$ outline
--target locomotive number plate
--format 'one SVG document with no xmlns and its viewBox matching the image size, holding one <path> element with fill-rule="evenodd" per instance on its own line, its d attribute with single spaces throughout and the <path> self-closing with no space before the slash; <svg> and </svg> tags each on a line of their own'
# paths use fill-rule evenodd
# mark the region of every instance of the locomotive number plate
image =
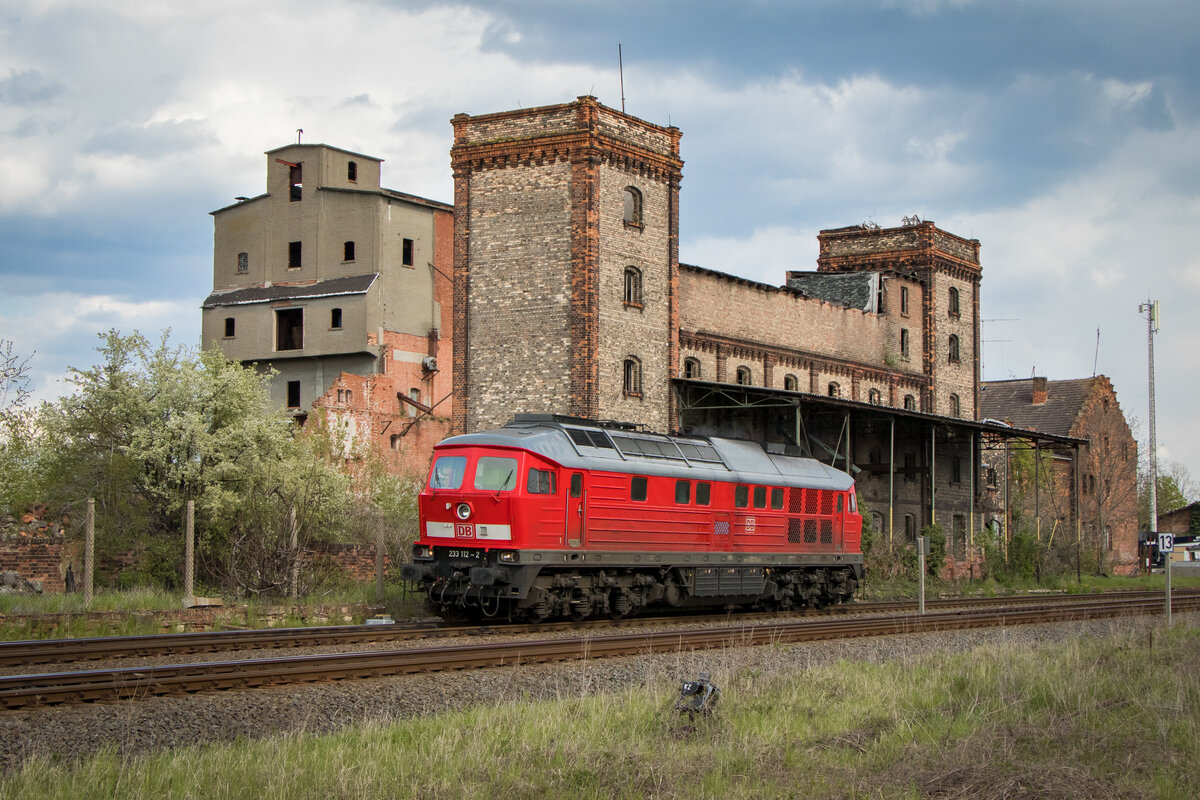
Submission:
<svg viewBox="0 0 1200 800">
<path fill-rule="evenodd" d="M 472 558 L 470 559 L 482 558 L 484 554 L 484 550 L 474 549 L 450 549 L 446 551 L 447 558 Z"/>
<path fill-rule="evenodd" d="M 455 523 L 455 528 L 454 532 L 456 538 L 475 538 L 475 527 L 473 523 Z"/>
</svg>

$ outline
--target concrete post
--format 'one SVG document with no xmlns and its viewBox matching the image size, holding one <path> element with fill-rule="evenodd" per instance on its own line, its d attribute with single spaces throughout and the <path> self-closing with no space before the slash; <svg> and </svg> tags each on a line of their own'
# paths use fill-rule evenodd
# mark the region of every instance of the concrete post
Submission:
<svg viewBox="0 0 1200 800">
<path fill-rule="evenodd" d="M 195 601 L 194 590 L 194 500 L 188 500 L 186 512 L 185 535 L 184 595 L 183 604 L 185 608 L 194 605 Z"/>
<path fill-rule="evenodd" d="M 376 529 L 375 554 L 375 571 L 376 593 L 376 600 L 382 602 L 384 595 L 384 531 L 381 519 Z"/>
<path fill-rule="evenodd" d="M 87 498 L 87 510 L 85 536 L 84 567 L 84 602 L 85 608 L 90 608 L 93 598 L 94 552 L 94 539 L 95 515 L 94 498 Z"/>
<path fill-rule="evenodd" d="M 293 560 L 292 564 L 290 593 L 292 598 L 298 598 L 299 590 L 299 570 L 300 572 L 299 555 L 298 530 L 296 516 L 296 511 L 293 505 L 289 510 L 288 518 L 291 537 L 290 542 L 292 556 Z"/>
</svg>

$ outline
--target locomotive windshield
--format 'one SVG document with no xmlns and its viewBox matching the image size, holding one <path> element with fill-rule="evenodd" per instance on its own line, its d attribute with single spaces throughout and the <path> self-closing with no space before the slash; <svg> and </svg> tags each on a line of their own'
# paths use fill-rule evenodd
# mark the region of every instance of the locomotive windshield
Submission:
<svg viewBox="0 0 1200 800">
<path fill-rule="evenodd" d="M 436 460 L 432 469 L 429 484 L 431 489 L 460 489 L 465 474 L 466 456 L 440 456 Z"/>
<path fill-rule="evenodd" d="M 516 487 L 517 462 L 516 458 L 484 456 L 479 459 L 475 470 L 474 489 L 484 491 L 502 491 L 511 490 Z"/>
</svg>

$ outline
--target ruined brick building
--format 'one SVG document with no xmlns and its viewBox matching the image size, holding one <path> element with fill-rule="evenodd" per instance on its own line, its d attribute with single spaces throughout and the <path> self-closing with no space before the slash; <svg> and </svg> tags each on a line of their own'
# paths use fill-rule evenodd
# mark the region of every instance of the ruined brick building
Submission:
<svg viewBox="0 0 1200 800">
<path fill-rule="evenodd" d="M 325 409 L 353 443 L 378 445 L 397 468 L 423 472 L 433 445 L 448 433 L 452 404 L 450 373 L 452 343 L 441 334 L 450 329 L 452 208 L 444 204 L 381 187 L 381 160 L 321 144 L 296 144 L 267 152 L 267 192 L 214 211 L 214 289 L 202 305 L 202 344 L 219 346 L 227 357 L 276 373 L 271 382 L 272 400 L 293 412 L 301 423 L 313 409 Z"/>
<path fill-rule="evenodd" d="M 979 480 L 988 443 L 1014 438 L 1069 449 L 1084 444 L 1076 432 L 1028 430 L 980 421 L 980 244 L 913 217 L 892 228 L 864 225 L 820 231 L 817 270 L 788 272 L 784 286 L 765 284 L 678 260 L 681 131 L 625 115 L 587 96 L 559 105 L 453 118 L 453 207 L 378 188 L 378 161 L 324 146 L 295 146 L 268 153 L 268 194 L 216 212 L 215 292 L 205 302 L 205 341 L 217 340 L 232 357 L 281 368 L 280 387 L 300 381 L 299 414 L 316 405 L 354 413 L 358 424 L 390 448 L 409 435 L 405 416 L 439 435 L 448 416 L 456 433 L 502 425 L 516 413 L 553 413 L 637 423 L 650 429 L 739 436 L 812 455 L 854 474 L 867 512 L 881 533 L 912 538 L 930 523 L 943 527 L 950 550 L 965 560 L 978 531 L 1011 518 L 988 504 Z M 365 315 L 347 352 L 329 349 L 329 330 L 316 331 L 312 349 L 293 353 L 287 331 L 297 307 L 321 326 L 333 306 Z M 353 265 L 338 257 L 355 213 L 363 219 Z M 319 248 L 316 262 L 289 266 L 293 243 Z M 244 252 L 262 253 L 263 270 L 239 274 Z M 221 331 L 230 316 L 251 337 L 252 347 Z M 421 242 L 413 265 L 395 244 L 399 236 Z M 343 170 L 354 159 L 371 167 L 350 187 Z M 404 455 L 415 470 L 426 467 L 428 448 L 413 448 Z M 418 389 L 420 403 L 406 402 L 406 390 Z M 418 369 L 431 356 L 437 369 Z"/>
</svg>

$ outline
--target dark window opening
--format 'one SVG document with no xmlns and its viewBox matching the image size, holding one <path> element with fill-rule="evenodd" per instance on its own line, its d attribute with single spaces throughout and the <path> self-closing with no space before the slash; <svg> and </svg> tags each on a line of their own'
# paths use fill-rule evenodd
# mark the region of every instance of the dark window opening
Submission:
<svg viewBox="0 0 1200 800">
<path fill-rule="evenodd" d="M 637 359 L 632 357 L 624 360 L 624 394 L 627 396 L 641 396 L 642 392 L 641 371 L 641 364 Z"/>
<path fill-rule="evenodd" d="M 233 338 L 235 335 L 235 318 L 225 318 L 224 323 L 224 336 L 227 338 Z"/>
<path fill-rule="evenodd" d="M 735 487 L 735 507 L 740 508 L 746 508 L 749 504 L 749 487 L 746 485 L 740 484 Z"/>
<path fill-rule="evenodd" d="M 838 494 L 836 497 L 836 513 L 842 513 L 844 506 L 844 495 Z"/>
<path fill-rule="evenodd" d="M 675 488 L 675 502 L 678 504 L 687 504 L 690 502 L 691 488 L 690 481 L 686 480 L 677 480 Z"/>
<path fill-rule="evenodd" d="M 906 359 L 909 358 L 909 333 L 907 329 L 901 329 L 900 334 L 900 356 Z"/>
<path fill-rule="evenodd" d="M 244 252 L 239 252 L 237 258 L 237 272 L 244 273 L 248 271 L 248 253 Z"/>
<path fill-rule="evenodd" d="M 634 476 L 631 481 L 631 500 L 641 502 L 646 500 L 647 496 L 647 478 L 643 476 Z"/>
<path fill-rule="evenodd" d="M 961 416 L 961 400 L 957 394 L 950 394 L 950 410 L 951 416 L 956 417 Z"/>
<path fill-rule="evenodd" d="M 953 457 L 951 465 L 951 473 L 950 482 L 953 484 L 961 483 L 962 479 L 962 470 L 961 459 L 958 457 Z"/>
<path fill-rule="evenodd" d="M 303 309 L 284 309 L 276 311 L 276 320 L 277 336 L 276 349 L 280 351 L 303 349 Z"/>
<path fill-rule="evenodd" d="M 643 225 L 642 200 L 642 193 L 634 187 L 630 186 L 625 188 L 624 193 L 624 222 L 630 225 L 639 226 Z"/>
<path fill-rule="evenodd" d="M 755 508 L 765 508 L 767 495 L 766 491 L 766 487 L 760 486 L 755 486 L 753 492 L 753 504 Z"/>
<path fill-rule="evenodd" d="M 948 361 L 951 363 L 959 363 L 960 359 L 960 353 L 959 336 L 951 334 L 949 338 L 948 345 Z"/>
<path fill-rule="evenodd" d="M 879 390 L 875 389 L 870 389 L 868 397 L 869 403 L 873 405 L 881 405 L 881 394 Z"/>
<path fill-rule="evenodd" d="M 342 308 L 331 308 L 330 325 L 331 329 L 341 329 L 343 325 L 342 320 Z"/>
<path fill-rule="evenodd" d="M 798 391 L 798 380 L 796 376 L 790 374 L 785 376 L 784 381 L 784 389 L 787 391 Z"/>
<path fill-rule="evenodd" d="M 960 302 L 959 291 L 957 288 L 951 287 L 949 291 L 948 313 L 952 316 L 960 316 Z"/>
<path fill-rule="evenodd" d="M 296 202 L 302 199 L 302 164 L 290 165 L 289 181 L 290 187 L 290 202 Z"/>
<path fill-rule="evenodd" d="M 783 508 L 784 498 L 784 489 L 777 487 L 771 489 L 770 502 L 771 509 L 780 510 Z"/>
<path fill-rule="evenodd" d="M 905 482 L 911 482 L 915 480 L 915 455 L 911 452 L 905 452 L 903 456 L 904 473 L 903 478 Z"/>
<path fill-rule="evenodd" d="M 643 307 L 642 290 L 642 273 L 635 267 L 630 266 L 625 269 L 624 276 L 624 301 L 625 305 Z"/>
<path fill-rule="evenodd" d="M 351 241 L 344 242 L 344 250 L 343 261 L 355 261 L 355 242 Z"/>
<path fill-rule="evenodd" d="M 828 396 L 833 397 L 840 397 L 840 385 L 836 382 L 830 382 L 828 385 Z"/>
<path fill-rule="evenodd" d="M 288 249 L 288 268 L 300 268 L 302 265 L 302 243 L 298 241 L 289 242 Z"/>
<path fill-rule="evenodd" d="M 916 410 L 916 405 L 915 396 L 911 395 L 905 395 L 903 402 L 903 406 L 905 410 Z"/>
<path fill-rule="evenodd" d="M 347 167 L 347 178 L 349 182 L 357 182 L 357 164 L 353 161 L 349 161 Z"/>
<path fill-rule="evenodd" d="M 697 505 L 706 506 L 710 504 L 711 483 L 703 482 L 698 482 L 696 488 L 695 497 Z"/>
<path fill-rule="evenodd" d="M 694 358 L 689 358 L 684 360 L 684 377 L 688 379 L 700 379 L 702 373 L 700 362 Z"/>
<path fill-rule="evenodd" d="M 739 385 L 752 385 L 752 375 L 751 370 L 747 367 L 739 367 L 736 371 L 736 383 Z"/>
<path fill-rule="evenodd" d="M 555 473 L 551 470 L 543 470 L 531 468 L 528 475 L 527 482 L 527 492 L 531 494 L 537 494 L 554 495 L 556 492 L 555 481 Z"/>
<path fill-rule="evenodd" d="M 300 409 L 301 399 L 300 381 L 287 381 L 287 407 L 290 409 Z"/>
<path fill-rule="evenodd" d="M 907 315 L 909 310 L 908 305 L 908 288 L 902 286 L 900 289 L 900 310 L 902 315 Z"/>
<path fill-rule="evenodd" d="M 402 265 L 410 267 L 414 265 L 414 240 L 406 238 L 402 242 Z"/>
</svg>

